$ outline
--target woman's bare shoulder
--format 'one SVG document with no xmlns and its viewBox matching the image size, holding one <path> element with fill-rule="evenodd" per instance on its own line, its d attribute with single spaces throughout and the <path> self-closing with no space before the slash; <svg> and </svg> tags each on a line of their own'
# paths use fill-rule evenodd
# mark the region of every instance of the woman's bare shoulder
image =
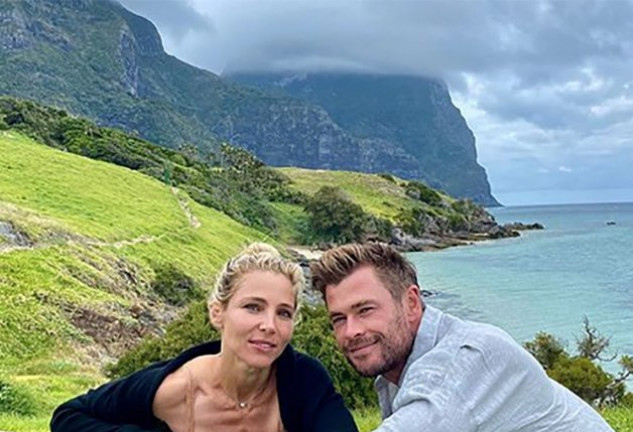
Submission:
<svg viewBox="0 0 633 432">
<path fill-rule="evenodd" d="M 193 359 L 185 363 L 178 369 L 167 376 L 160 385 L 156 393 L 153 403 L 154 414 L 160 418 L 159 413 L 176 409 L 185 404 L 185 396 L 195 391 L 201 376 L 213 366 L 215 356 L 209 355 L 205 355 Z"/>
</svg>

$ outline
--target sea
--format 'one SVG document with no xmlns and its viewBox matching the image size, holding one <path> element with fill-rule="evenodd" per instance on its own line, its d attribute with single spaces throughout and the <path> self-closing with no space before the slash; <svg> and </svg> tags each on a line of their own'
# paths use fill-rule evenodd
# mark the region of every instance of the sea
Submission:
<svg viewBox="0 0 633 432">
<path fill-rule="evenodd" d="M 416 266 L 421 287 L 436 294 L 425 299 L 428 303 L 456 316 L 497 325 L 505 330 L 520 342 L 531 340 L 539 331 L 554 335 L 573 353 L 577 338 L 582 337 L 584 316 L 602 335 L 610 337 L 609 353 L 633 355 L 633 203 L 594 204 L 505 207 L 489 209 L 499 224 L 512 222 L 541 223 L 546 229 L 535 231 L 523 231 L 521 237 L 481 242 L 434 252 L 411 253 L 407 256 Z M 614 361 L 603 366 L 612 373 L 620 369 Z"/>
</svg>

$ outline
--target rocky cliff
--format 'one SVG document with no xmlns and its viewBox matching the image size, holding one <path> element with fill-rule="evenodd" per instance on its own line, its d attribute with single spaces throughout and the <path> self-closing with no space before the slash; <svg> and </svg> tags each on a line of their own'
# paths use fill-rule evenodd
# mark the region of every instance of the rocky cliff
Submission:
<svg viewBox="0 0 633 432">
<path fill-rule="evenodd" d="M 158 32 L 151 22 L 128 11 L 116 2 L 104 0 L 0 0 L 0 93 L 42 101 L 94 119 L 100 124 L 123 128 L 157 143 L 172 147 L 191 143 L 200 148 L 212 147 L 222 140 L 247 148 L 268 164 L 392 173 L 398 176 L 422 180 L 459 197 L 467 197 L 487 205 L 495 205 L 483 168 L 476 164 L 474 140 L 462 117 L 452 104 L 445 88 L 436 82 L 424 86 L 424 96 L 415 100 L 415 109 L 409 112 L 397 110 L 411 103 L 407 93 L 411 89 L 398 77 L 377 94 L 366 91 L 376 77 L 346 76 L 342 79 L 321 81 L 316 88 L 313 80 L 305 81 L 314 89 L 332 89 L 347 94 L 343 100 L 313 91 L 313 97 L 303 97 L 306 87 L 297 82 L 295 91 L 272 92 L 266 89 L 243 86 L 187 64 L 164 52 Z M 366 104 L 367 111 L 356 112 L 354 106 Z M 385 118 L 379 115 L 388 107 L 393 107 Z M 413 79 L 411 86 L 420 86 L 420 80 Z M 358 97 L 354 102 L 353 93 L 360 89 Z"/>
</svg>

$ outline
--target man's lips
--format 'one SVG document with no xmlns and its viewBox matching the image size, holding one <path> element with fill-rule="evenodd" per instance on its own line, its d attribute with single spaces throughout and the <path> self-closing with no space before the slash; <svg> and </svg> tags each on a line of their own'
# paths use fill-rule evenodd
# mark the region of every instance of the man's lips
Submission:
<svg viewBox="0 0 633 432">
<path fill-rule="evenodd" d="M 379 340 L 372 340 L 370 341 L 365 341 L 348 346 L 347 352 L 351 354 L 361 354 L 367 349 L 374 346 L 378 341 Z"/>
</svg>

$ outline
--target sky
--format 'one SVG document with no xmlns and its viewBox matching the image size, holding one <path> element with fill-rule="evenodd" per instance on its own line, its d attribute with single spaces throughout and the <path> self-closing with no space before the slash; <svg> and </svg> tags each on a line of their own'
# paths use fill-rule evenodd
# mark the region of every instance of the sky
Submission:
<svg viewBox="0 0 633 432">
<path fill-rule="evenodd" d="M 633 201 L 633 0 L 241 0 L 119 0 L 125 7 L 153 21 L 160 33 L 166 51 L 184 61 L 219 74 L 228 70 L 289 71 L 345 71 L 438 77 L 446 82 L 454 104 L 459 108 L 475 136 L 479 163 L 486 169 L 494 196 L 505 205 Z"/>
</svg>

